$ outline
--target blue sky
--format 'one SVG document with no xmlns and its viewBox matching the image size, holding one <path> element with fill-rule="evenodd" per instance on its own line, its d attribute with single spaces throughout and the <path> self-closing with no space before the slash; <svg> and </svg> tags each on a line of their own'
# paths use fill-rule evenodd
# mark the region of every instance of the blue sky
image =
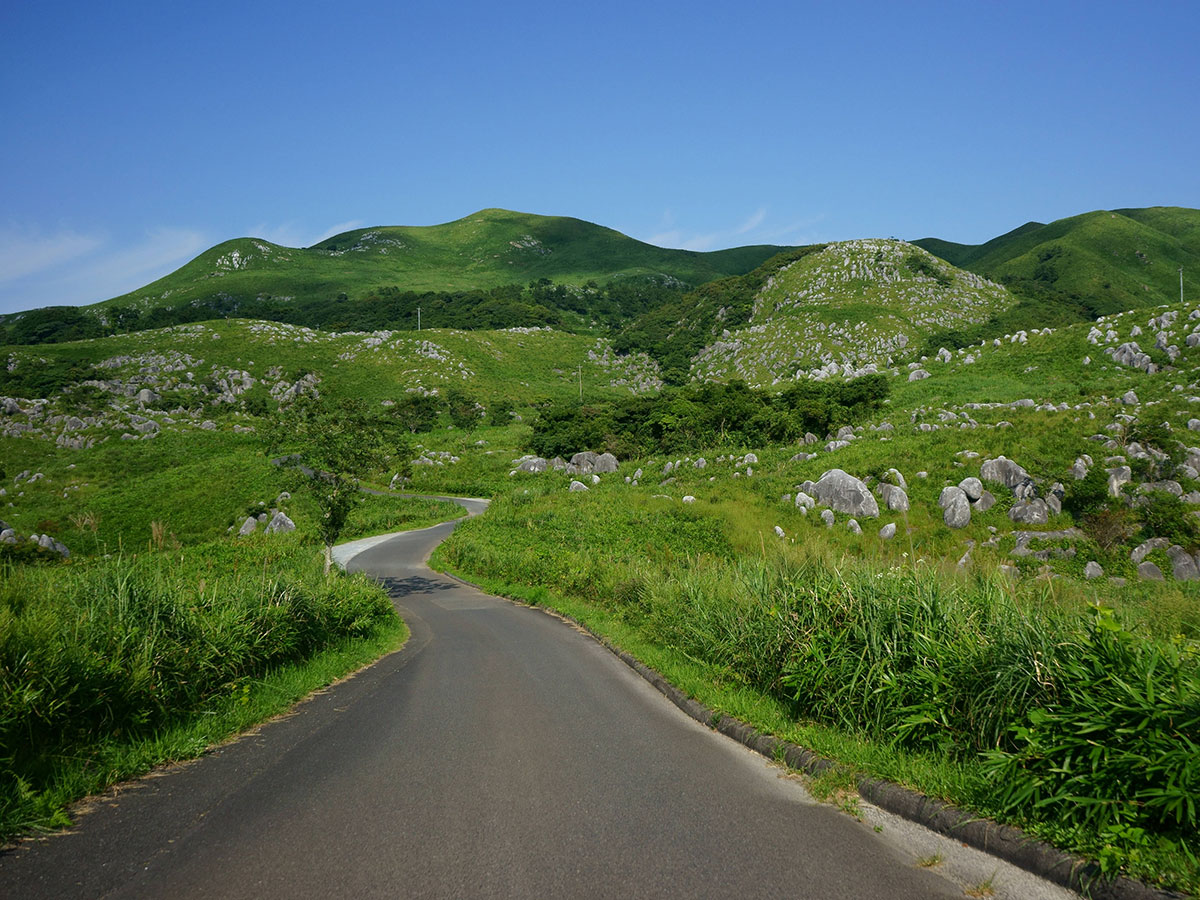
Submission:
<svg viewBox="0 0 1200 900">
<path fill-rule="evenodd" d="M 442 223 L 491 206 L 587 219 L 664 246 L 712 249 L 750 243 L 800 243 L 877 235 L 981 242 L 1032 219 L 1046 221 L 1099 208 L 1160 205 L 1200 207 L 1199 3 L 722 3 L 690 2 L 357 4 L 327 3 L 49 3 L 0 4 L 0 312 L 105 299 L 158 278 L 220 240 L 248 234 L 300 246 L 353 226 Z"/>
</svg>

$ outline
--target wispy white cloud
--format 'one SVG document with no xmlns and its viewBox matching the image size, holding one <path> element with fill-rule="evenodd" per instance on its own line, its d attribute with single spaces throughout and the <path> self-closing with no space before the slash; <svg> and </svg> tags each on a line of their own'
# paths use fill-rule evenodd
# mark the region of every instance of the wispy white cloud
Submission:
<svg viewBox="0 0 1200 900">
<path fill-rule="evenodd" d="M 53 305 L 79 305 L 95 302 L 126 293 L 165 275 L 206 249 L 213 242 L 206 234 L 194 229 L 167 227 L 149 232 L 133 242 L 121 245 L 99 236 L 69 234 L 57 243 L 28 234 L 12 233 L 0 237 L 4 244 L 0 257 L 0 312 L 10 312 Z M 23 248 L 29 251 L 31 259 L 38 262 L 10 267 L 7 261 Z"/>
<path fill-rule="evenodd" d="M 741 221 L 724 228 L 703 232 L 692 232 L 678 226 L 671 210 L 665 211 L 661 220 L 655 231 L 645 241 L 655 245 L 680 249 L 703 251 L 751 243 L 799 243 L 800 233 L 818 220 L 797 223 L 784 227 L 769 227 L 767 207 L 760 207 Z"/>
<path fill-rule="evenodd" d="M 317 234 L 292 222 L 272 226 L 262 222 L 249 230 L 249 234 L 283 246 L 292 247 L 308 247 L 340 233 L 362 227 L 364 223 L 360 220 L 350 220 L 333 225 Z"/>
<path fill-rule="evenodd" d="M 69 231 L 51 235 L 24 233 L 14 227 L 0 231 L 0 283 L 10 282 L 62 264 L 70 260 L 89 253 L 103 243 L 101 238 Z"/>
<path fill-rule="evenodd" d="M 679 249 L 702 251 L 711 249 L 721 237 L 721 233 L 697 234 L 688 235 L 678 229 L 673 229 L 668 231 L 658 233 L 647 238 L 646 242 L 654 245 Z"/>
<path fill-rule="evenodd" d="M 176 228 L 163 228 L 148 233 L 141 241 L 95 260 L 80 271 L 76 277 L 99 284 L 110 286 L 100 299 L 127 292 L 168 273 L 208 248 L 211 242 L 203 233 L 195 230 Z"/>
<path fill-rule="evenodd" d="M 736 234 L 740 235 L 748 233 L 756 229 L 762 224 L 766 217 L 767 212 L 765 207 L 761 207 L 736 229 Z"/>
</svg>

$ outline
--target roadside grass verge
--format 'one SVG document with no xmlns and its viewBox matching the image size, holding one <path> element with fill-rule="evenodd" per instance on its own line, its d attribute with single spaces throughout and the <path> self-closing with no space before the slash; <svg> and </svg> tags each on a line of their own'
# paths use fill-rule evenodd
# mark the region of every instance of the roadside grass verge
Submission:
<svg viewBox="0 0 1200 900">
<path fill-rule="evenodd" d="M 683 505 L 626 491 L 618 498 L 602 495 L 624 490 L 617 485 L 583 495 L 530 489 L 494 500 L 488 515 L 463 524 L 435 554 L 434 563 L 508 596 L 565 612 L 648 664 L 705 705 L 824 755 L 855 773 L 887 779 L 1026 830 L 1098 861 L 1103 871 L 1194 892 L 1200 889 L 1195 798 L 1200 795 L 1200 658 L 1193 640 L 1155 635 L 1107 607 L 1091 608 L 1036 581 L 1017 582 L 986 572 L 959 575 L 922 562 L 899 565 L 824 557 L 813 548 L 773 541 L 752 549 L 718 505 Z"/>
<path fill-rule="evenodd" d="M 408 634 L 381 588 L 363 576 L 323 577 L 317 549 L 295 535 L 276 535 L 268 539 L 213 543 L 170 553 L 119 557 L 57 568 L 10 567 L 0 579 L 0 837 L 69 824 L 66 804 L 159 764 L 201 755 L 208 746 L 284 710 L 306 694 L 398 647 Z"/>
<path fill-rule="evenodd" d="M 466 509 L 452 502 L 411 497 L 381 496 L 367 494 L 351 512 L 339 537 L 340 542 L 405 530 L 416 530 L 459 518 L 466 514 Z"/>
</svg>

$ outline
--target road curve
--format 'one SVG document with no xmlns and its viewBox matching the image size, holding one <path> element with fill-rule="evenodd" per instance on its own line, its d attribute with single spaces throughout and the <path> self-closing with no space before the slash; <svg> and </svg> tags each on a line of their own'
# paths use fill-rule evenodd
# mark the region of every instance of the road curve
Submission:
<svg viewBox="0 0 1200 900">
<path fill-rule="evenodd" d="M 253 733 L 186 765 L 172 768 L 99 798 L 71 833 L 24 843 L 0 856 L 0 896 L 16 898 L 585 897 L 961 898 L 961 889 L 904 859 L 869 828 L 810 798 L 803 788 L 764 760 L 688 718 L 596 642 L 551 615 L 498 599 L 429 570 L 423 562 L 455 522 L 377 542 L 350 559 L 348 568 L 381 578 L 413 633 L 406 647 Z"/>
</svg>

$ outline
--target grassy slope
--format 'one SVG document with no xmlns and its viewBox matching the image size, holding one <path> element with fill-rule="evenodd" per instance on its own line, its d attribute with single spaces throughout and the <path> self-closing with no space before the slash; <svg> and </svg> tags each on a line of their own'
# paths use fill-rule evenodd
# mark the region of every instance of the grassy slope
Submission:
<svg viewBox="0 0 1200 900">
<path fill-rule="evenodd" d="M 307 371 L 320 377 L 319 391 L 331 397 L 358 397 L 377 407 L 418 387 L 443 393 L 450 387 L 460 387 L 487 407 L 498 399 L 513 398 L 517 412 L 529 415 L 532 402 L 578 396 L 580 368 L 585 397 L 627 395 L 630 384 L 654 375 L 655 367 L 635 358 L 618 358 L 597 338 L 551 331 L 454 332 L 436 331 L 333 335 L 282 325 L 231 320 L 81 342 L 9 349 L 5 359 L 19 372 L 70 362 L 83 366 L 126 357 L 129 362 L 99 371 L 105 377 L 137 378 L 146 364 L 186 355 L 197 383 L 232 370 L 248 372 L 259 381 L 247 396 L 267 396 L 263 385 L 294 380 Z M 260 424 L 236 405 L 206 403 L 194 419 L 123 401 L 129 412 L 147 415 L 163 423 L 163 432 L 152 440 L 124 441 L 119 436 L 131 429 L 129 421 L 112 411 L 113 396 L 94 402 L 90 411 L 114 416 L 113 423 L 76 432 L 101 441 L 89 451 L 55 446 L 62 424 L 45 427 L 50 439 L 0 437 L 0 468 L 7 472 L 0 516 L 23 533 L 51 533 L 78 552 L 146 546 L 151 522 L 159 521 L 183 544 L 217 538 L 260 502 L 270 506 L 279 492 L 292 486 L 287 475 L 268 463 L 257 434 L 233 431 Z M 46 415 L 82 413 L 70 395 L 54 394 Z M 298 495 L 291 513 L 302 525 L 315 514 Z M 26 470 L 47 476 L 32 484 L 13 485 L 13 477 Z M 169 405 L 198 406 L 196 394 L 181 392 Z M 471 439 L 462 449 L 465 457 L 484 453 Z M 82 514 L 99 517 L 98 530 L 77 521 Z M 210 418 L 218 427 L 208 432 L 197 425 Z M 265 374 L 273 366 L 283 370 L 277 380 Z M 184 372 L 167 376 L 184 382 Z"/>
<path fill-rule="evenodd" d="M 989 484 L 1001 502 L 960 531 L 945 527 L 936 501 L 943 486 L 979 473 L 980 459 L 1005 453 L 1040 479 L 1068 481 L 1071 462 L 1083 452 L 1100 460 L 1110 453 L 1089 438 L 1130 413 L 1147 422 L 1167 421 L 1185 444 L 1200 442 L 1185 426 L 1200 405 L 1200 348 L 1186 349 L 1174 369 L 1151 375 L 1112 363 L 1101 350 L 1130 338 L 1133 327 L 1147 328 L 1148 310 L 1099 323 L 1117 332 L 1115 340 L 1090 343 L 1086 324 L 956 355 L 949 363 L 929 362 L 932 377 L 915 383 L 896 378 L 887 420 L 893 432 L 866 432 L 849 446 L 803 462 L 791 460 L 797 447 L 694 448 L 709 461 L 701 471 L 686 462 L 663 481 L 663 456 L 622 462 L 621 475 L 644 468 L 640 486 L 607 476 L 585 496 L 566 491 L 570 475 L 516 475 L 489 515 L 459 530 L 439 556 L 447 565 L 496 589 L 576 615 L 660 670 L 704 702 L 825 753 L 858 770 L 893 779 L 972 808 L 998 815 L 1003 802 L 995 785 L 971 759 L 895 748 L 854 729 L 836 728 L 787 703 L 778 691 L 753 688 L 754 663 L 778 649 L 760 610 L 773 605 L 754 596 L 755 576 L 742 570 L 757 557 L 772 558 L 778 545 L 832 579 L 841 571 L 847 603 L 876 580 L 942 584 L 967 617 L 975 600 L 1013 596 L 1033 620 L 1086 622 L 1088 607 L 1097 603 L 1115 608 L 1136 633 L 1193 650 L 1200 631 L 1200 584 L 1138 582 L 1125 548 L 1108 553 L 1087 539 L 1074 542 L 1078 556 L 1049 562 L 1059 579 L 1038 578 L 1041 561 L 1011 558 L 1010 492 Z M 781 497 L 834 466 L 865 477 L 895 465 L 907 476 L 912 507 L 908 513 L 861 520 L 863 535 L 846 531 L 844 515 L 832 530 Z M 1145 878 L 1192 890 L 1200 886 L 1200 871 L 1170 844 L 1145 844 L 1045 817 L 1017 815 L 1018 820 L 1047 838 Z M 1128 577 L 1129 584 L 1082 581 L 1083 563 L 1097 558 L 1108 574 Z M 720 654 L 761 626 L 752 637 L 764 650 L 733 663 Z M 972 403 L 1009 403 L 1024 399 L 1070 406 L 1064 410 L 1029 407 L 971 408 Z M 748 449 L 758 452 L 752 477 L 725 456 Z M 1016 565 L 1025 576 L 1015 583 L 994 574 L 999 564 Z M 889 520 L 901 526 L 897 539 L 884 541 L 875 532 Z M 697 652 L 677 635 L 710 642 L 716 655 Z M 709 600 L 719 590 L 732 591 L 731 610 Z M 1132 388 L 1142 403 L 1135 408 L 1114 401 Z M 1059 515 L 1046 528 L 1070 528 L 1071 516 Z M 1178 310 L 1187 330 L 1190 305 L 1153 312 Z M 1169 572 L 1167 557 L 1157 550 L 1150 558 Z M 979 427 L 959 428 L 964 413 Z M 787 533 L 785 543 L 773 536 L 776 524 Z M 685 494 L 697 498 L 689 507 L 678 502 Z M 954 565 L 965 554 L 969 560 L 963 572 Z"/>
<path fill-rule="evenodd" d="M 747 271 L 783 248 L 771 246 L 745 247 L 707 253 L 659 248 L 633 239 L 611 229 L 572 218 L 542 216 L 489 208 L 447 224 L 426 227 L 396 226 L 361 229 L 340 234 L 310 248 L 287 248 L 254 238 L 240 238 L 218 244 L 174 272 L 136 291 L 105 301 L 104 306 L 171 306 L 219 298 L 250 299 L 260 296 L 306 300 L 334 299 L 341 292 L 355 297 L 381 285 L 396 285 L 406 290 L 453 291 L 529 282 L 540 277 L 566 283 L 604 282 L 623 275 L 662 274 L 693 284 Z"/>
<path fill-rule="evenodd" d="M 930 239 L 913 242 L 953 263 L 996 279 L 1008 276 L 1030 279 L 1053 289 L 1099 299 L 1120 308 L 1138 308 L 1178 300 L 1178 266 L 1194 271 L 1200 263 L 1200 211 L 1185 208 L 1159 207 L 1144 209 L 1096 211 L 1046 224 L 1030 223 L 982 245 L 971 246 Z"/>
</svg>

